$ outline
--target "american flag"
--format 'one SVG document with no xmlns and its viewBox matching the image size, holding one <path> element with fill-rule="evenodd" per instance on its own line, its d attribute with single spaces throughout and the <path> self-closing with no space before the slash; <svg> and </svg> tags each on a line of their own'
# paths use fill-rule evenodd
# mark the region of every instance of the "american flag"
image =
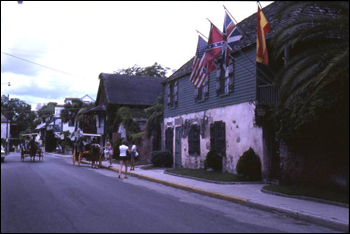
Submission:
<svg viewBox="0 0 350 234">
<path fill-rule="evenodd" d="M 201 69 L 201 64 L 202 66 L 204 56 L 203 56 L 207 46 L 207 42 L 200 36 L 198 36 L 198 41 L 196 53 L 193 63 L 192 67 L 192 71 L 190 79 L 190 80 L 193 84 L 197 79 Z"/>
<path fill-rule="evenodd" d="M 225 71 L 229 64 L 229 56 L 234 47 L 237 43 L 242 37 L 236 26 L 225 10 L 224 26 L 223 29 L 223 35 L 225 43 L 224 42 L 223 51 L 223 61 L 224 61 L 223 65 L 225 69 Z"/>
<path fill-rule="evenodd" d="M 202 60 L 198 69 L 200 69 L 198 74 L 195 78 L 194 83 L 198 88 L 201 88 L 209 74 L 215 69 L 216 69 L 217 65 L 215 60 L 220 53 L 222 49 L 223 43 L 224 45 L 223 39 L 223 35 L 212 23 L 209 36 L 208 45 L 202 58 Z"/>
</svg>

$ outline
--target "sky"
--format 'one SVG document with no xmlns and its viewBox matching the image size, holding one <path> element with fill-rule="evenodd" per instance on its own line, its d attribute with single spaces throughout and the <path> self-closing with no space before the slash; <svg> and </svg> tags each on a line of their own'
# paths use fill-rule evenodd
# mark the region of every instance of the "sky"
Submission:
<svg viewBox="0 0 350 234">
<path fill-rule="evenodd" d="M 198 38 L 197 30 L 208 38 L 210 26 L 208 19 L 222 31 L 225 6 L 238 23 L 257 12 L 257 1 L 158 1 L 154 2 L 142 1 L 137 2 L 129 1 L 99 1 L 95 2 L 87 1 L 38 2 L 26 1 L 19 5 L 16 1 L 1 1 L 1 95 L 7 95 L 11 98 L 18 98 L 33 106 L 32 109 L 36 109 L 38 103 L 56 102 L 62 105 L 66 97 L 74 97 L 81 98 L 87 94 L 96 100 L 99 83 L 98 77 L 100 73 L 110 73 L 137 65 L 141 67 L 151 66 L 156 62 L 164 67 L 169 67 L 168 77 L 195 55 Z M 272 3 L 271 1 L 260 1 L 263 8 Z M 10 82 L 11 86 L 6 85 Z"/>
</svg>

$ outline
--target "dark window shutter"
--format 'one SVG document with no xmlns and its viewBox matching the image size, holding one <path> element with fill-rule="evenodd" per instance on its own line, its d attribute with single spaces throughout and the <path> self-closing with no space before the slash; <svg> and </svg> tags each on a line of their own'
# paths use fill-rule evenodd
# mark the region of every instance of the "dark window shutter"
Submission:
<svg viewBox="0 0 350 234">
<path fill-rule="evenodd" d="M 171 86 L 169 82 L 167 85 L 167 104 L 169 108 L 171 105 Z"/>
<path fill-rule="evenodd" d="M 198 100 L 199 96 L 199 90 L 195 85 L 194 88 L 194 99 L 197 100 Z"/>
<path fill-rule="evenodd" d="M 174 103 L 177 108 L 178 105 L 178 81 L 176 81 L 174 85 Z"/>
<path fill-rule="evenodd" d="M 218 122 L 217 126 L 218 130 L 218 140 L 217 138 L 218 146 L 218 152 L 220 152 L 221 156 L 226 156 L 226 133 L 225 122 Z"/>
<path fill-rule="evenodd" d="M 233 92 L 234 88 L 234 77 L 235 63 L 231 63 L 233 64 L 230 64 L 229 69 L 229 92 Z"/>
<path fill-rule="evenodd" d="M 193 153 L 193 129 L 191 125 L 190 130 L 188 136 L 189 152 L 190 155 L 194 154 Z"/>
<path fill-rule="evenodd" d="M 198 155 L 199 157 L 200 153 L 200 127 L 199 125 L 195 125 L 194 128 L 195 129 L 194 134 L 195 132 L 194 137 L 194 153 Z"/>
<path fill-rule="evenodd" d="M 210 124 L 210 138 L 211 150 L 215 150 L 215 126 L 214 124 Z"/>
<path fill-rule="evenodd" d="M 221 94 L 221 70 L 220 66 L 219 66 L 216 71 L 216 94 L 219 95 Z"/>
<path fill-rule="evenodd" d="M 168 150 L 172 152 L 173 152 L 173 128 L 168 128 L 166 131 L 166 150 Z"/>
<path fill-rule="evenodd" d="M 209 97 L 209 82 L 208 77 L 207 77 L 204 83 L 203 90 L 204 95 L 204 99 L 208 99 Z"/>
</svg>

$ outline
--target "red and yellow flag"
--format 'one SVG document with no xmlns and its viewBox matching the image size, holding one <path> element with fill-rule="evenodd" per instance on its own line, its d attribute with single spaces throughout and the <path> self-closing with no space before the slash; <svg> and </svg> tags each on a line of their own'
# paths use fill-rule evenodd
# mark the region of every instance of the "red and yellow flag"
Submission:
<svg viewBox="0 0 350 234">
<path fill-rule="evenodd" d="M 268 52 L 267 50 L 265 37 L 266 35 L 270 30 L 271 29 L 269 24 L 266 18 L 261 10 L 259 6 L 258 5 L 257 20 L 257 40 L 256 44 L 257 48 L 256 57 L 256 61 L 263 64 L 268 65 Z"/>
</svg>

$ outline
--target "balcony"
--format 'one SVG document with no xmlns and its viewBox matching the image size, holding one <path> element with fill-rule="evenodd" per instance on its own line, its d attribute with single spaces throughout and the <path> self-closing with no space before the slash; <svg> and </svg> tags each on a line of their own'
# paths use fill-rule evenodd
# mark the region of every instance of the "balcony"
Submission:
<svg viewBox="0 0 350 234">
<path fill-rule="evenodd" d="M 267 85 L 262 85 L 258 86 L 257 93 L 257 99 L 258 103 L 265 104 L 272 104 L 277 103 L 279 94 L 279 91 L 274 89 L 274 84 L 269 84 Z"/>
</svg>

